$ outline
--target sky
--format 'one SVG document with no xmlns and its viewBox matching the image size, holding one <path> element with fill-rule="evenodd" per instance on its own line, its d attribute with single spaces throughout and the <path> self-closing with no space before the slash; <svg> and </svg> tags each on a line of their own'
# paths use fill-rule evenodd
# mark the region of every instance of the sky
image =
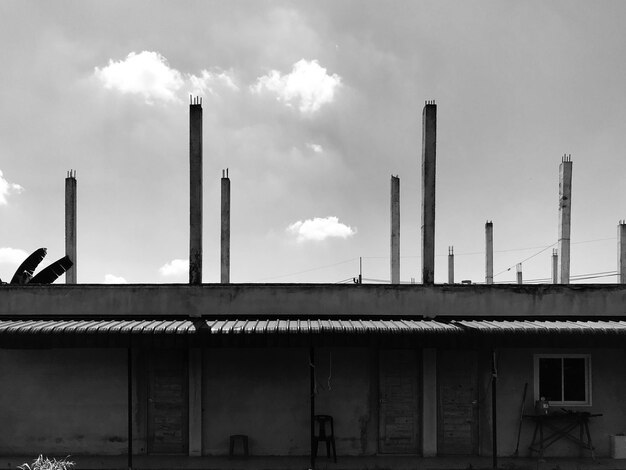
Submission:
<svg viewBox="0 0 626 470">
<path fill-rule="evenodd" d="M 573 166 L 571 272 L 576 282 L 616 283 L 617 223 L 626 217 L 626 2 L 616 1 L 321 1 L 23 1 L 0 1 L 0 267 L 0 278 L 7 283 L 22 259 L 41 246 L 49 250 L 42 266 L 64 256 L 64 180 L 68 170 L 76 170 L 78 193 L 78 283 L 188 283 L 189 223 L 189 95 L 203 97 L 204 180 L 203 283 L 219 283 L 220 241 L 220 178 L 227 167 L 231 183 L 231 283 L 350 283 L 358 274 L 361 257 L 364 282 L 390 282 L 390 176 L 400 177 L 401 235 L 401 282 L 421 282 L 421 175 L 422 109 L 427 99 L 437 102 L 437 141 L 435 283 L 447 283 L 448 246 L 455 247 L 455 280 L 485 281 L 485 221 L 494 221 L 494 282 L 514 283 L 519 262 L 526 282 L 550 281 L 552 251 L 558 240 L 558 177 L 562 155 L 571 155 Z"/>
</svg>

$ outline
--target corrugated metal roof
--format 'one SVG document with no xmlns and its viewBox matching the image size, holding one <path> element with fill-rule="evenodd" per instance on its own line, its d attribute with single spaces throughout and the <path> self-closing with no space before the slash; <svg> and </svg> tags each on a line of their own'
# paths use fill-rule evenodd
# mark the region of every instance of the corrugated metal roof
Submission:
<svg viewBox="0 0 626 470">
<path fill-rule="evenodd" d="M 451 322 L 466 330 L 479 333 L 494 334 L 501 334 L 503 333 L 514 334 L 626 334 L 626 321 L 616 320 L 578 320 L 574 321 L 570 320 L 460 320 Z"/>
<path fill-rule="evenodd" d="M 322 334 L 326 333 L 357 334 L 461 334 L 465 333 L 488 334 L 626 334 L 626 321 L 616 320 L 459 320 L 450 321 L 401 319 L 252 319 L 240 320 L 236 319 L 126 320 L 100 320 L 40 319 L 38 320 L 0 320 L 0 334 L 35 335 L 98 335 L 121 334 L 154 335 L 185 335 L 205 332 L 211 334 Z"/>
<path fill-rule="evenodd" d="M 45 320 L 0 320 L 0 334 L 18 334 L 22 335 L 35 334 L 141 334 L 156 335 L 195 334 L 200 329 L 212 334 L 302 334 L 345 333 L 349 334 L 380 333 L 453 333 L 463 331 L 459 327 L 451 324 L 429 320 L 388 320 L 320 319 L 316 320 L 262 319 L 242 320 L 232 319 L 164 320 L 88 320 L 49 319 Z"/>
</svg>

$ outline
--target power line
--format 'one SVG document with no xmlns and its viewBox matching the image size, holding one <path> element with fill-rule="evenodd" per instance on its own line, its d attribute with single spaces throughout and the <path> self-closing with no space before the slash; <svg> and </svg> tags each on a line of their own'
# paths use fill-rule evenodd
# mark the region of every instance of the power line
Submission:
<svg viewBox="0 0 626 470">
<path fill-rule="evenodd" d="M 314 271 L 328 268 L 333 267 L 350 262 L 359 259 L 357 258 L 352 258 L 329 265 L 321 266 L 297 272 L 289 273 L 277 276 L 270 277 L 266 278 L 258 279 L 251 282 L 259 282 L 268 280 L 281 278 L 293 276 L 305 273 Z"/>
<path fill-rule="evenodd" d="M 511 269 L 515 267 L 519 264 L 521 264 L 537 256 L 552 247 L 558 244 L 558 241 L 544 248 L 538 252 L 523 260 L 519 262 L 514 264 L 508 268 L 494 275 L 494 277 L 511 270 Z"/>
</svg>

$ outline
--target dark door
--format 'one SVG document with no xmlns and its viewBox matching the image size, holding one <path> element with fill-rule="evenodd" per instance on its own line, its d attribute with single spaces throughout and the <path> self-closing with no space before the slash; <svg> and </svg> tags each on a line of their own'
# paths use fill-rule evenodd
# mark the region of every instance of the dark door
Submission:
<svg viewBox="0 0 626 470">
<path fill-rule="evenodd" d="M 418 355 L 416 350 L 379 350 L 379 452 L 393 454 L 417 454 L 419 450 L 419 432 L 420 424 L 418 402 L 419 395 L 418 378 L 419 371 L 418 364 Z"/>
<path fill-rule="evenodd" d="M 443 455 L 474 455 L 478 453 L 478 385 L 477 354 L 473 351 L 452 351 L 440 350 L 437 361 L 438 367 L 438 454 Z"/>
<path fill-rule="evenodd" d="M 148 399 L 148 452 L 154 454 L 164 454 L 187 453 L 188 447 L 188 398 L 187 355 L 185 350 L 157 350 L 150 353 L 149 362 Z"/>
</svg>

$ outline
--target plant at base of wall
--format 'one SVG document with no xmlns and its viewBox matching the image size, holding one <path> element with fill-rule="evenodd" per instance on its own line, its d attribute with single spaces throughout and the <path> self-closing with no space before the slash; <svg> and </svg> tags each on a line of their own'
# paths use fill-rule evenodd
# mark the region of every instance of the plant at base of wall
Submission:
<svg viewBox="0 0 626 470">
<path fill-rule="evenodd" d="M 75 465 L 75 463 L 69 460 L 69 456 L 65 458 L 60 460 L 45 458 L 40 454 L 38 458 L 33 461 L 32 465 L 25 463 L 17 467 L 21 470 L 71 470 Z"/>
</svg>

